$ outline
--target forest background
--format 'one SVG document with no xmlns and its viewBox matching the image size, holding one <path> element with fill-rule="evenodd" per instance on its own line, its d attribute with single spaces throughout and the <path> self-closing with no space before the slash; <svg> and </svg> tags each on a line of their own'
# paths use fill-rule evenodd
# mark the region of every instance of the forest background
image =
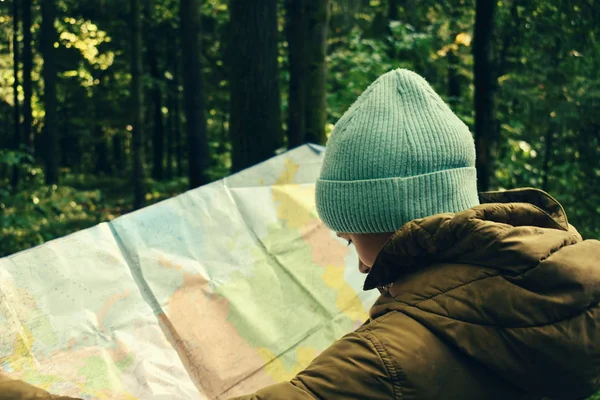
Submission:
<svg viewBox="0 0 600 400">
<path fill-rule="evenodd" d="M 600 238 L 600 6 L 593 0 L 93 0 L 1 0 L 0 9 L 0 257 L 116 217 L 130 211 L 218 179 L 306 142 L 325 144 L 335 122 L 369 84 L 381 74 L 398 67 L 409 68 L 424 76 L 475 133 L 480 190 L 534 186 L 548 191 L 563 204 L 571 221 L 586 238 Z"/>
</svg>

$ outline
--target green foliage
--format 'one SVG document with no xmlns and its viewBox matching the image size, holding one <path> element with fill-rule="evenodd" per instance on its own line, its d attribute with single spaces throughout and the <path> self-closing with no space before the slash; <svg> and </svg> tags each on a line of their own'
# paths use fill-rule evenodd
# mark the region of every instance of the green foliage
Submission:
<svg viewBox="0 0 600 400">
<path fill-rule="evenodd" d="M 64 235 L 90 226 L 100 222 L 106 218 L 102 210 L 98 210 L 96 205 L 102 202 L 100 191 L 79 191 L 69 187 L 62 187 L 41 185 L 33 189 L 20 191 L 14 195 L 7 197 L 5 193 L 0 193 L 0 208 L 4 211 L 0 229 L 3 239 L 0 245 L 0 255 L 9 254 L 15 250 L 27 248 Z"/>
<path fill-rule="evenodd" d="M 60 70 L 58 119 L 62 137 L 61 184 L 55 188 L 43 186 L 41 132 L 44 114 L 39 99 L 44 87 L 39 78 L 42 61 L 34 44 L 34 130 L 38 144 L 35 157 L 16 151 L 0 150 L 0 196 L 3 239 L 0 254 L 8 254 L 131 211 L 130 177 L 131 140 L 129 12 L 127 2 L 107 0 L 97 3 L 61 0 L 56 24 L 60 37 L 58 44 Z M 542 187 L 564 204 L 571 223 L 586 237 L 600 237 L 600 197 L 598 155 L 600 151 L 600 117 L 596 111 L 600 102 L 600 50 L 598 14 L 588 1 L 534 1 L 502 0 L 498 4 L 494 33 L 493 70 L 497 82 L 496 121 L 492 184 L 496 189 L 529 186 Z M 471 54 L 474 1 L 460 0 L 399 2 L 397 20 L 387 19 L 387 0 L 332 0 L 328 58 L 328 132 L 361 92 L 381 74 L 398 67 L 414 69 L 426 78 L 463 121 L 473 129 L 473 59 Z M 208 176 L 216 180 L 228 174 L 231 163 L 228 129 L 229 107 L 227 56 L 235 56 L 235 43 L 228 43 L 228 1 L 212 0 L 202 3 L 203 51 L 208 137 L 211 159 Z M 178 49 L 178 0 L 154 0 L 150 14 L 156 42 L 161 72 L 165 77 L 158 82 L 164 94 L 163 113 L 166 128 L 176 116 L 176 104 L 168 102 L 167 93 L 181 99 L 181 57 L 190 49 Z M 10 47 L 0 43 L 0 103 L 6 128 L 12 128 L 12 65 Z M 148 181 L 148 204 L 186 190 L 186 179 L 176 174 L 174 158 L 171 178 L 162 182 Z M 280 80 L 283 113 L 287 112 L 288 59 L 284 31 L 285 15 L 280 13 Z M 10 188 L 12 168 L 19 167 L 21 180 L 17 193 Z M 186 137 L 180 137 L 182 175 L 187 171 Z M 146 156 L 152 154 L 152 118 L 147 119 Z M 12 34 L 9 7 L 2 10 L 6 38 Z M 40 20 L 37 4 L 34 8 L 33 34 L 37 42 Z M 156 82 L 146 68 L 144 81 L 148 90 Z M 10 134 L 0 138 L 0 146 L 13 146 Z M 108 164 L 100 171 L 102 151 Z M 151 111 L 151 98 L 147 92 L 146 104 Z M 450 90 L 452 79 L 458 92 Z"/>
<path fill-rule="evenodd" d="M 6 167 L 10 167 L 29 166 L 35 163 L 34 159 L 31 155 L 21 151 L 17 151 L 5 149 L 0 149 L 0 165 Z"/>
<path fill-rule="evenodd" d="M 584 237 L 600 238 L 600 188 L 594 183 L 600 176 L 597 157 L 600 152 L 600 118 L 595 110 L 600 102 L 599 45 L 593 19 L 583 14 L 587 9 L 585 3 L 563 6 L 559 3 L 540 1 L 517 7 L 511 2 L 504 2 L 499 18 L 512 21 L 503 23 L 511 40 L 499 41 L 498 47 L 509 46 L 499 63 L 504 65 L 504 70 L 499 70 L 498 116 L 499 128 L 496 152 L 496 184 L 500 187 L 534 186 L 543 188 L 555 196 L 565 207 L 571 223 L 577 227 Z"/>
<path fill-rule="evenodd" d="M 76 173 L 64 173 L 62 185 L 45 185 L 43 171 L 32 163 L 33 159 L 30 155 L 20 152 L 0 150 L 0 170 L 18 167 L 22 180 L 19 191 L 12 193 L 6 179 L 0 187 L 0 257 L 41 244 L 45 242 L 97 224 L 101 222 L 109 221 L 125 213 L 132 211 L 132 195 L 127 177 L 115 177 Z M 160 182 L 148 179 L 146 185 L 149 189 L 146 198 L 147 204 L 155 203 L 185 191 L 187 187 L 187 178 L 180 177 Z"/>
</svg>

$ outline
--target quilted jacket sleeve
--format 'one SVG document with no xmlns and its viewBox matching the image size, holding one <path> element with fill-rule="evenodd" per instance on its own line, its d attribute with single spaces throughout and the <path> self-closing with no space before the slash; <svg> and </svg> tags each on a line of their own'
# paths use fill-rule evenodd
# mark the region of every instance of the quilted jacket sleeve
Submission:
<svg viewBox="0 0 600 400">
<path fill-rule="evenodd" d="M 389 374 L 387 365 L 391 365 L 383 348 L 375 337 L 366 332 L 357 331 L 347 335 L 335 343 L 314 360 L 308 367 L 289 382 L 284 382 L 267 387 L 253 394 L 236 398 L 233 400 L 272 400 L 276 399 L 297 400 L 320 399 L 359 399 L 386 400 L 398 398 L 397 387 L 394 383 L 394 376 Z"/>
<path fill-rule="evenodd" d="M 80 400 L 70 397 L 54 396 L 43 390 L 19 380 L 14 380 L 0 374 L 0 400 Z"/>
</svg>

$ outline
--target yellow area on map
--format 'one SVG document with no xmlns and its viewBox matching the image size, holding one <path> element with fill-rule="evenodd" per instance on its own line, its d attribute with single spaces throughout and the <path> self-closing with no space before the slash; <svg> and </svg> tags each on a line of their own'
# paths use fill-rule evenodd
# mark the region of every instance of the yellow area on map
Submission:
<svg viewBox="0 0 600 400">
<path fill-rule="evenodd" d="M 271 376 L 276 382 L 286 381 L 291 379 L 309 365 L 310 363 L 319 353 L 315 348 L 300 346 L 294 350 L 296 363 L 290 368 L 286 366 L 281 358 L 276 358 L 276 355 L 269 350 L 265 348 L 258 349 L 258 352 L 265 362 L 265 372 Z"/>
</svg>

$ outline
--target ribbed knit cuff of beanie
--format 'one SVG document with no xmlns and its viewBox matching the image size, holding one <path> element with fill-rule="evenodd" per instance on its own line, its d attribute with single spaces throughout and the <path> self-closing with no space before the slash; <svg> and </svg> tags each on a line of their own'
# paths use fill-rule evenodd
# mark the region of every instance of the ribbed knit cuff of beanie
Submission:
<svg viewBox="0 0 600 400">
<path fill-rule="evenodd" d="M 450 109 L 425 80 L 417 74 L 408 70 L 396 69 L 383 75 L 370 85 L 337 123 L 327 145 L 321 173 L 316 185 L 316 204 L 319 215 L 326 225 L 337 232 L 356 233 L 393 232 L 411 220 L 446 212 L 459 212 L 479 204 L 477 192 L 474 141 L 469 129 Z"/>
</svg>

